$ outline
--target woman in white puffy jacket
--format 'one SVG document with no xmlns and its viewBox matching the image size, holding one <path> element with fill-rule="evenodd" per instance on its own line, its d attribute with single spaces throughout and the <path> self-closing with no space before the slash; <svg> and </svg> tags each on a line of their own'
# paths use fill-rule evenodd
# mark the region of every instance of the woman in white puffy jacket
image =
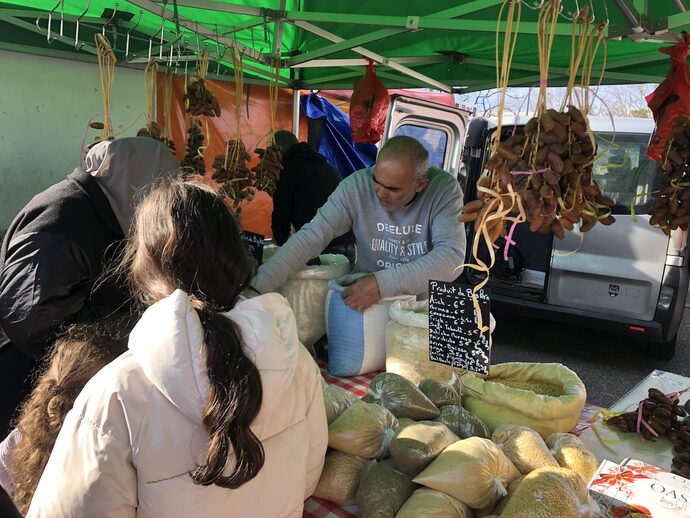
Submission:
<svg viewBox="0 0 690 518">
<path fill-rule="evenodd" d="M 133 292 L 148 308 L 130 336 L 129 350 L 98 373 L 85 387 L 65 421 L 30 506 L 29 517 L 302 517 L 303 501 L 314 491 L 323 466 L 328 434 L 318 368 L 298 340 L 294 316 L 284 297 L 274 293 L 240 301 L 240 293 L 247 285 L 251 274 L 236 223 L 223 200 L 207 188 L 172 178 L 154 188 L 139 207 L 124 263 Z"/>
</svg>

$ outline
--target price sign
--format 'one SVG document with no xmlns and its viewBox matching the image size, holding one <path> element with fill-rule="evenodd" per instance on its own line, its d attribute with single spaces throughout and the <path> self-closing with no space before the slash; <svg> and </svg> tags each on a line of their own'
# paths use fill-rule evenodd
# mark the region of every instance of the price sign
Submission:
<svg viewBox="0 0 690 518">
<path fill-rule="evenodd" d="M 262 263 L 264 243 L 264 236 L 255 233 L 242 230 L 241 233 L 241 239 L 249 255 L 249 259 L 252 264 L 252 277 L 255 275 L 258 268 Z"/>
<path fill-rule="evenodd" d="M 489 331 L 481 332 L 478 327 L 478 319 L 472 299 L 472 287 L 455 283 L 429 280 L 429 357 L 432 361 L 483 374 L 488 374 L 490 363 L 490 352 Z M 480 290 L 477 294 L 484 325 L 488 326 L 490 321 L 490 301 L 487 292 Z"/>
</svg>

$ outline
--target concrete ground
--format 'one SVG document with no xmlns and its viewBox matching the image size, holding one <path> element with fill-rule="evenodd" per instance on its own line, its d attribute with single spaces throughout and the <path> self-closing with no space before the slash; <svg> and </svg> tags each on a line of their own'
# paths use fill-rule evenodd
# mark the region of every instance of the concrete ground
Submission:
<svg viewBox="0 0 690 518">
<path fill-rule="evenodd" d="M 676 356 L 670 360 L 660 360 L 647 355 L 642 343 L 621 336 L 597 332 L 587 328 L 507 315 L 496 315 L 497 326 L 493 336 L 492 364 L 511 361 L 546 362 L 560 362 L 578 373 L 585 384 L 588 392 L 588 401 L 593 404 L 608 407 L 621 397 L 655 368 L 690 377 L 690 319 L 689 298 L 678 335 Z"/>
</svg>

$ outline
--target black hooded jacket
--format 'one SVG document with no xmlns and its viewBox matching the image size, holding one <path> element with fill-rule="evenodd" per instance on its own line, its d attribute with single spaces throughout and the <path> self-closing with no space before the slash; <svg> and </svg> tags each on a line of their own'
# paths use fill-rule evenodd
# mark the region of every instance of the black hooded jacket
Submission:
<svg viewBox="0 0 690 518">
<path fill-rule="evenodd" d="M 309 144 L 304 141 L 291 147 L 285 154 L 283 158 L 283 167 L 273 199 L 274 206 L 272 216 L 272 231 L 275 242 L 280 245 L 286 242 L 290 234 L 291 224 L 297 232 L 305 224 L 311 221 L 320 207 L 324 204 L 330 195 L 337 187 L 341 179 L 340 174 Z M 356 242 L 351 231 L 334 239 L 328 246 L 347 244 Z"/>
<path fill-rule="evenodd" d="M 0 349 L 12 345 L 26 355 L 35 359 L 41 358 L 52 343 L 60 326 L 67 323 L 92 321 L 121 312 L 125 314 L 129 312 L 128 298 L 125 292 L 113 283 L 107 283 L 94 287 L 95 281 L 118 252 L 124 235 L 107 199 L 94 179 L 82 169 L 76 169 L 68 178 L 38 194 L 18 213 L 7 232 L 0 250 Z"/>
</svg>

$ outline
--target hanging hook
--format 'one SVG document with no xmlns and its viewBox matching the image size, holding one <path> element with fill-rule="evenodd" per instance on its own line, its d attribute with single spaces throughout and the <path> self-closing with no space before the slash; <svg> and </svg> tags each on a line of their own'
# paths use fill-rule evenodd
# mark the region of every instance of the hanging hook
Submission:
<svg viewBox="0 0 690 518">
<path fill-rule="evenodd" d="M 127 31 L 126 36 L 125 54 L 125 58 L 127 61 L 129 55 L 130 33 L 136 29 L 139 25 L 141 21 L 143 14 L 143 10 L 139 10 L 139 16 L 135 24 Z"/>
<path fill-rule="evenodd" d="M 186 27 L 184 25 L 180 25 L 182 26 L 182 31 L 176 39 L 171 43 L 170 47 L 168 63 L 168 67 L 172 65 L 173 55 L 173 50 L 175 46 L 184 36 Z M 178 58 L 179 60 L 179 44 L 178 47 Z"/>
<path fill-rule="evenodd" d="M 155 37 L 160 33 L 161 35 L 161 41 L 163 37 L 164 36 L 162 36 L 164 28 L 164 19 L 162 19 L 160 29 L 150 37 L 149 41 L 148 56 L 148 60 L 152 59 L 151 58 L 152 52 L 152 42 Z"/>
<path fill-rule="evenodd" d="M 109 19 L 108 19 L 102 27 L 102 34 L 105 38 L 106 29 L 108 25 L 112 22 L 116 15 L 119 7 L 119 2 L 116 2 L 114 6 L 113 12 Z"/>
<path fill-rule="evenodd" d="M 58 0 L 54 7 L 50 10 L 48 14 L 46 34 L 47 43 L 50 44 L 56 39 L 51 36 L 52 28 L 52 20 L 53 14 L 57 8 L 63 5 L 64 0 Z M 40 21 L 43 15 L 39 15 L 36 19 L 35 23 L 37 28 L 38 28 L 39 32 L 43 34 L 43 31 L 40 26 Z M 64 35 L 63 34 L 62 29 L 62 23 L 63 17 L 61 14 L 61 23 L 60 36 Z"/>
<path fill-rule="evenodd" d="M 580 16 L 580 12 L 579 1 L 575 0 L 575 10 L 573 11 L 568 11 L 567 14 L 562 14 L 563 8 L 563 4 L 561 4 L 561 11 L 559 14 L 564 18 L 571 22 L 573 21 Z"/>
<path fill-rule="evenodd" d="M 604 6 L 605 15 L 606 19 L 605 23 L 605 27 L 608 27 L 610 23 L 609 14 L 607 6 L 605 2 L 604 2 L 603 6 Z M 593 10 L 593 5 L 592 8 Z"/>
<path fill-rule="evenodd" d="M 199 57 L 201 53 L 200 43 L 199 32 L 198 23 L 195 22 L 196 31 L 195 32 L 196 38 L 197 56 Z"/>
<path fill-rule="evenodd" d="M 524 5 L 529 8 L 533 10 L 538 10 L 542 8 L 545 0 L 534 1 L 530 3 L 528 0 L 521 0 Z"/>
<path fill-rule="evenodd" d="M 75 32 L 75 48 L 78 50 L 82 48 L 84 44 L 79 41 L 80 21 L 81 23 L 82 18 L 86 15 L 88 11 L 90 6 L 91 0 L 87 0 L 87 3 L 85 9 L 80 16 L 76 19 Z"/>
<path fill-rule="evenodd" d="M 216 74 L 220 76 L 220 71 L 221 61 L 225 55 L 227 51 L 227 46 L 223 45 L 223 52 L 224 53 L 220 54 L 220 48 L 218 28 L 216 24 L 215 29 L 216 41 L 216 49 L 217 67 Z"/>
<path fill-rule="evenodd" d="M 60 9 L 60 30 L 59 34 L 62 38 L 64 34 L 63 30 L 64 28 L 64 0 L 59 1 Z"/>
</svg>

